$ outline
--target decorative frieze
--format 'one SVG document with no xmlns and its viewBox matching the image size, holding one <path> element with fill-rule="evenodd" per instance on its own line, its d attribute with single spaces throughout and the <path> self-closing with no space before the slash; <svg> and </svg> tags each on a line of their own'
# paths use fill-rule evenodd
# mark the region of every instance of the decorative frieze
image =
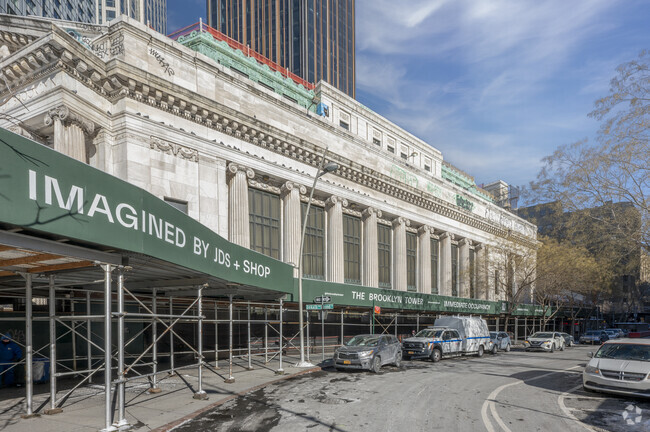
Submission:
<svg viewBox="0 0 650 432">
<path fill-rule="evenodd" d="M 155 136 L 150 136 L 149 148 L 170 155 L 194 162 L 198 162 L 199 158 L 198 150 L 179 145 Z"/>
</svg>

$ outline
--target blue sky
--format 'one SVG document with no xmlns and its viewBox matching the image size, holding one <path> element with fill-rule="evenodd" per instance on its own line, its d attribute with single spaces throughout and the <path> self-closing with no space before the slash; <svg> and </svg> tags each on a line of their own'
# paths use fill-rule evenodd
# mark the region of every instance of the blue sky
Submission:
<svg viewBox="0 0 650 432">
<path fill-rule="evenodd" d="M 609 82 L 619 64 L 635 59 L 642 49 L 650 49 L 650 0 L 356 0 L 357 100 L 440 150 L 447 161 L 473 176 L 478 184 L 500 179 L 512 185 L 523 185 L 534 179 L 541 166 L 541 158 L 552 153 L 558 146 L 584 139 L 593 140 L 599 124 L 588 116 L 596 99 L 608 94 Z M 168 32 L 206 18 L 206 0 L 168 0 Z"/>
</svg>

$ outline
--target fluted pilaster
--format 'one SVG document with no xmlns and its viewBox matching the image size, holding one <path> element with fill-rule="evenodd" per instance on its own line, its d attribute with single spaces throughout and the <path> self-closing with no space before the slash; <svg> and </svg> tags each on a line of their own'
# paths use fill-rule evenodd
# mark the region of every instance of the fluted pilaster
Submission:
<svg viewBox="0 0 650 432">
<path fill-rule="evenodd" d="M 394 247 L 393 254 L 393 289 L 401 291 L 407 291 L 407 273 L 406 250 L 406 227 L 410 225 L 410 221 L 402 217 L 398 217 L 392 221 L 393 231 L 393 243 Z"/>
<path fill-rule="evenodd" d="M 378 287 L 378 249 L 377 226 L 377 220 L 381 215 L 381 211 L 371 207 L 364 210 L 362 214 L 363 226 L 363 250 L 362 285 L 372 287 Z"/>
<path fill-rule="evenodd" d="M 283 207 L 283 260 L 294 265 L 298 265 L 300 249 L 302 221 L 301 220 L 301 207 L 300 194 L 306 194 L 306 187 L 302 185 L 291 182 L 286 182 L 281 188 L 281 192 Z"/>
<path fill-rule="evenodd" d="M 482 299 L 487 300 L 487 284 L 486 253 L 486 249 L 484 245 L 480 244 L 475 245 L 475 274 L 476 280 L 475 295 L 477 299 Z"/>
<path fill-rule="evenodd" d="M 453 239 L 453 234 L 446 232 L 440 235 L 440 287 L 439 292 L 441 295 L 450 296 L 452 295 L 452 276 L 451 247 L 451 243 Z"/>
<path fill-rule="evenodd" d="M 466 298 L 470 298 L 470 256 L 470 241 L 465 238 L 458 242 L 459 258 L 459 297 Z"/>
<path fill-rule="evenodd" d="M 227 168 L 229 190 L 228 199 L 228 217 L 229 239 L 232 242 L 241 246 L 249 248 L 250 244 L 249 208 L 248 195 L 248 179 L 254 178 L 254 170 L 232 163 Z"/>
<path fill-rule="evenodd" d="M 72 111 L 66 105 L 60 105 L 46 113 L 44 120 L 46 126 L 53 125 L 54 129 L 53 140 L 53 148 L 58 151 L 87 164 L 88 160 L 86 146 L 86 138 L 94 134 L 95 130 L 95 123 Z"/>
<path fill-rule="evenodd" d="M 420 227 L 418 230 L 418 273 L 417 286 L 418 292 L 430 294 L 431 292 L 431 238 L 432 228 L 426 225 Z"/>
<path fill-rule="evenodd" d="M 327 243 L 327 280 L 331 282 L 344 283 L 344 251 L 343 228 L 343 220 L 342 207 L 347 207 L 347 200 L 334 196 L 327 199 L 325 206 L 328 220 Z"/>
</svg>

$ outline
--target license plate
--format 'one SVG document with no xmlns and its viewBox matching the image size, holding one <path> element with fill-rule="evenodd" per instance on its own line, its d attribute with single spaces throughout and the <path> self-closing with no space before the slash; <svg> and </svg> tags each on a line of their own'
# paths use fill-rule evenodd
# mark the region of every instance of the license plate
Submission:
<svg viewBox="0 0 650 432">
<path fill-rule="evenodd" d="M 415 353 L 413 351 L 409 351 L 408 354 L 411 355 Z"/>
<path fill-rule="evenodd" d="M 350 360 L 344 360 L 343 363 L 344 364 L 348 365 L 351 364 Z"/>
</svg>

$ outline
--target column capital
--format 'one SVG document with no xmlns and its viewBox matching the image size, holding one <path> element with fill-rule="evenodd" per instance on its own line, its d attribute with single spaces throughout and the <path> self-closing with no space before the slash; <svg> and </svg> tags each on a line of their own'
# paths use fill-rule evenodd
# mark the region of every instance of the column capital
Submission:
<svg viewBox="0 0 650 432">
<path fill-rule="evenodd" d="M 399 225 L 404 225 L 408 227 L 410 226 L 410 220 L 409 220 L 401 216 L 396 218 L 392 221 L 392 225 L 394 228 Z"/>
<path fill-rule="evenodd" d="M 227 167 L 227 172 L 229 176 L 233 176 L 238 173 L 237 172 L 241 171 L 244 172 L 247 178 L 252 179 L 256 176 L 253 170 L 251 169 L 235 163 L 230 163 Z"/>
<path fill-rule="evenodd" d="M 454 234 L 451 233 L 447 231 L 445 231 L 439 235 L 439 239 L 442 240 L 448 237 L 451 239 L 449 240 L 454 240 Z"/>
<path fill-rule="evenodd" d="M 425 234 L 427 235 L 431 235 L 434 231 L 434 230 L 431 226 L 425 225 L 423 225 L 418 228 L 418 234 L 421 235 Z"/>
<path fill-rule="evenodd" d="M 459 240 L 458 243 L 459 246 L 463 246 L 468 245 L 466 246 L 471 246 L 471 240 L 470 240 L 467 238 L 463 238 Z"/>
<path fill-rule="evenodd" d="M 485 245 L 482 243 L 475 243 L 474 246 L 474 250 L 477 251 L 485 249 Z"/>
<path fill-rule="evenodd" d="M 338 203 L 341 203 L 342 208 L 343 207 L 347 207 L 348 203 L 347 199 L 332 195 L 325 202 L 325 208 L 328 209 L 334 206 Z"/>
<path fill-rule="evenodd" d="M 362 211 L 362 219 L 366 219 L 374 215 L 378 217 L 382 217 L 382 213 L 381 210 L 379 210 L 373 207 L 368 207 Z"/>
<path fill-rule="evenodd" d="M 66 105 L 60 105 L 50 110 L 45 114 L 44 123 L 47 127 L 53 124 L 55 117 L 61 120 L 66 126 L 72 124 L 79 126 L 87 135 L 93 135 L 95 131 L 95 123 L 92 121 L 73 111 Z"/>
<path fill-rule="evenodd" d="M 292 190 L 296 189 L 301 195 L 305 195 L 307 191 L 307 188 L 303 185 L 289 181 L 287 181 L 282 185 L 280 189 L 281 191 L 281 196 L 283 197 L 290 193 Z"/>
</svg>

